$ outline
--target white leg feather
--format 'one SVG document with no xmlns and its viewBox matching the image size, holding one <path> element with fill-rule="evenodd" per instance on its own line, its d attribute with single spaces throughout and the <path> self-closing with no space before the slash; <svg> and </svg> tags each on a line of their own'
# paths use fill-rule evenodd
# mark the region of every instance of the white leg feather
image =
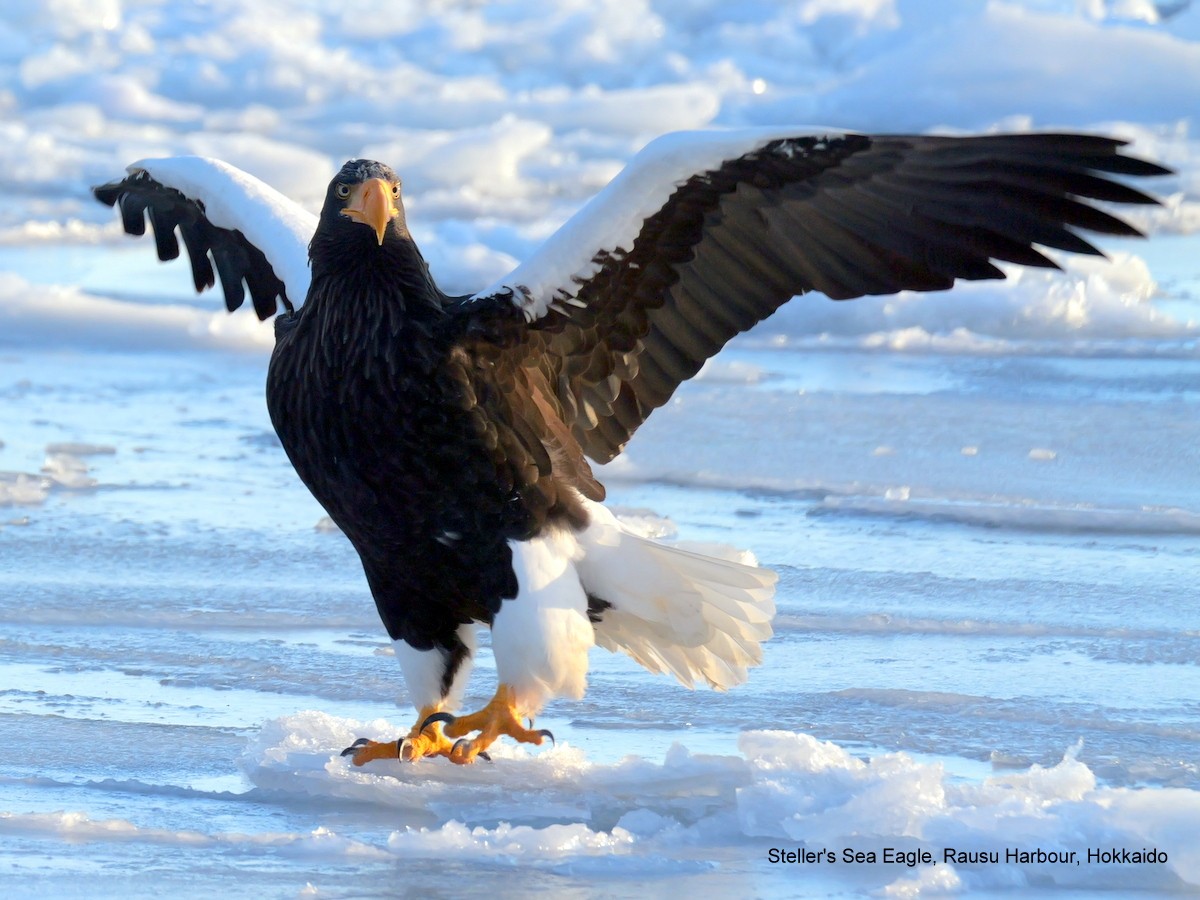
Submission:
<svg viewBox="0 0 1200 900">
<path fill-rule="evenodd" d="M 580 551 L 576 537 L 566 530 L 554 529 L 530 541 L 510 541 L 519 589 L 517 598 L 504 601 L 492 625 L 492 642 L 499 682 L 512 687 L 520 713 L 533 716 L 551 696 L 582 697 L 586 686 L 587 654 L 595 639 L 587 614 L 587 598 L 574 567 Z"/>
<path fill-rule="evenodd" d="M 469 651 L 458 667 L 448 692 L 443 693 L 444 677 L 450 657 L 446 651 L 436 648 L 424 651 L 416 649 L 403 640 L 393 641 L 394 652 L 401 668 L 412 703 L 418 710 L 440 704 L 447 710 L 457 710 L 469 676 L 477 643 L 477 629 L 475 625 L 463 625 L 458 630 L 458 636 Z"/>
</svg>

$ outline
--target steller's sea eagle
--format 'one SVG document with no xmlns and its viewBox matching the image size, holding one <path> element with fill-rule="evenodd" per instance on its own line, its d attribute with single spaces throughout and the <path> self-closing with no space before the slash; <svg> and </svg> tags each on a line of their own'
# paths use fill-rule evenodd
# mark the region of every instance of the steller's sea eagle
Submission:
<svg viewBox="0 0 1200 900">
<path fill-rule="evenodd" d="M 775 575 L 768 570 L 688 553 L 632 535 L 602 504 L 605 494 L 588 463 L 614 459 L 644 420 L 728 341 L 800 293 L 819 292 L 832 299 L 950 288 L 956 279 L 1003 279 L 995 261 L 1054 267 L 1034 245 L 1098 255 L 1077 230 L 1132 236 L 1139 232 L 1089 201 L 1143 204 L 1156 200 L 1110 176 L 1152 176 L 1168 170 L 1120 153 L 1123 142 L 1099 136 L 1036 134 L 969 137 L 887 136 L 776 129 L 667 135 L 651 143 L 599 194 L 505 279 L 471 296 L 449 296 L 437 287 L 407 227 L 397 174 L 379 162 L 352 159 L 332 179 L 318 219 L 247 174 L 212 159 L 176 158 L 135 162 L 124 179 L 93 189 L 102 203 L 119 205 L 126 232 L 143 235 L 147 213 L 162 260 L 178 256 L 178 234 L 188 249 L 197 290 L 214 285 L 214 265 L 231 311 L 249 294 L 259 318 L 278 315 L 265 395 L 272 422 L 299 476 L 356 548 L 418 714 L 410 733 L 399 741 L 360 740 L 345 751 L 357 765 L 378 758 L 444 756 L 456 763 L 470 763 L 501 735 L 539 745 L 550 734 L 524 725 L 553 696 L 581 697 L 592 644 L 626 652 L 649 670 L 722 689 L 742 682 L 771 632 Z M 456 718 L 480 623 L 490 627 L 500 685 L 483 710 Z"/>
</svg>

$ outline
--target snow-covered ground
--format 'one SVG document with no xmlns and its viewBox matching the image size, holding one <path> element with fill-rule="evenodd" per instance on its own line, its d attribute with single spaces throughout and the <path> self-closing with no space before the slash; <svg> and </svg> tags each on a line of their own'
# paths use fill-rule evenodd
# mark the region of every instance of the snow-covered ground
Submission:
<svg viewBox="0 0 1200 900">
<path fill-rule="evenodd" d="M 45 0 L 0 5 L 0 797 L 0 894 L 7 896 L 526 896 L 1042 894 L 1200 891 L 1200 207 L 1200 4 L 1183 0 L 742 0 L 563 0 L 559 2 Z M 742 545 L 781 573 L 777 633 L 749 684 L 728 694 L 694 693 L 598 651 L 585 701 L 554 704 L 540 722 L 560 739 L 553 750 L 496 749 L 494 765 L 350 768 L 336 753 L 356 736 L 402 732 L 412 716 L 354 554 L 288 468 L 261 401 L 271 328 L 191 293 L 187 264 L 157 265 L 150 240 L 131 241 L 87 190 L 138 158 L 193 152 L 224 157 L 314 209 L 344 158 L 378 156 L 403 174 L 410 225 L 447 290 L 474 291 L 504 274 L 660 132 L 681 128 L 787 124 L 943 132 L 1075 128 L 1120 134 L 1179 173 L 1153 183 L 1165 206 L 1132 214 L 1152 240 L 1104 242 L 1112 261 L 1064 260 L 1064 273 L 1027 272 L 943 294 L 836 303 L 805 297 L 729 347 L 652 420 L 604 475 L 614 506 L 664 538 Z M 1088 861 L 1088 851 L 1159 851 L 1157 862 Z M 483 702 L 495 678 L 485 657 L 467 700 Z M 812 852 L 811 862 L 772 862 L 772 850 Z"/>
</svg>

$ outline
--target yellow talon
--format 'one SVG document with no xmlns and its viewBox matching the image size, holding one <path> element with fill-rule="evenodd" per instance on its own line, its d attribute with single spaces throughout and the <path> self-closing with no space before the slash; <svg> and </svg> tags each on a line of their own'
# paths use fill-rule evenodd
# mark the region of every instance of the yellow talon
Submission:
<svg viewBox="0 0 1200 900">
<path fill-rule="evenodd" d="M 436 723 L 425 726 L 426 719 L 440 711 L 439 706 L 421 708 L 417 721 L 406 737 L 398 741 L 378 742 L 362 738 L 342 752 L 342 756 L 351 755 L 353 765 L 360 766 L 377 759 L 399 759 L 410 762 L 415 762 L 425 757 L 444 756 L 453 760 L 451 752 L 456 744 L 445 736 Z"/>
<path fill-rule="evenodd" d="M 513 690 L 509 685 L 501 684 L 492 700 L 479 712 L 459 717 L 452 717 L 445 714 L 436 714 L 436 721 L 445 723 L 443 733 L 448 738 L 461 738 L 452 745 L 448 758 L 457 763 L 463 764 L 472 762 L 482 754 L 487 759 L 485 751 L 502 735 L 506 735 L 519 742 L 541 745 L 546 737 L 553 741 L 553 736 L 548 730 L 535 730 L 525 727 L 521 724 Z M 473 732 L 480 732 L 475 738 L 469 740 L 461 739 Z"/>
<path fill-rule="evenodd" d="M 526 728 L 521 724 L 513 690 L 509 685 L 501 684 L 492 700 L 482 709 L 475 713 L 459 717 L 443 712 L 439 706 L 423 707 L 408 736 L 398 741 L 380 742 L 361 738 L 341 754 L 352 756 L 353 765 L 360 766 L 375 759 L 397 759 L 414 762 L 426 757 L 442 756 L 457 764 L 472 764 L 477 758 L 490 759 L 485 751 L 503 734 L 519 742 L 541 745 L 547 737 L 553 742 L 551 731 Z M 468 740 L 465 736 L 478 731 L 477 736 Z"/>
</svg>

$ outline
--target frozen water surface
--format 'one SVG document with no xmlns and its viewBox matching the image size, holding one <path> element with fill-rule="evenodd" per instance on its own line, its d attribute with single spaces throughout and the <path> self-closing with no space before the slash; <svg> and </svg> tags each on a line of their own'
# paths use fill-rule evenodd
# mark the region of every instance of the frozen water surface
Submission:
<svg viewBox="0 0 1200 900">
<path fill-rule="evenodd" d="M 979 2 L 613 3 L 385 5 L 47 2 L 0 11 L 0 185 L 0 893 L 10 897 L 427 896 L 1121 896 L 1200 891 L 1200 415 L 1200 161 L 1191 117 L 1200 105 L 1200 10 L 1185 2 Z M 1064 273 L 1028 273 L 943 294 L 836 303 L 805 297 L 730 346 L 653 418 L 602 476 L 620 513 L 668 539 L 746 547 L 781 574 L 775 636 L 748 684 L 727 694 L 695 693 L 597 650 L 585 700 L 551 704 L 540 721 L 560 740 L 553 749 L 496 748 L 494 764 L 350 767 L 337 753 L 358 735 L 396 736 L 413 716 L 353 551 L 294 476 L 271 430 L 262 398 L 271 329 L 191 292 L 187 263 L 156 264 L 151 242 L 128 240 L 86 191 L 142 156 L 201 152 L 230 159 L 313 209 L 343 158 L 378 154 L 404 172 L 411 224 L 448 290 L 474 291 L 502 276 L 662 129 L 792 121 L 884 131 L 1077 128 L 1120 133 L 1179 172 L 1155 184 L 1166 206 L 1133 214 L 1152 240 L 1103 242 L 1113 261 L 1063 260 Z M 1165 863 L 1087 862 L 1088 848 L 1164 851 Z M 482 704 L 495 684 L 486 646 L 466 703 Z M 770 850 L 832 852 L 834 862 L 771 863 Z M 937 864 L 883 863 L 883 850 L 932 853 Z M 946 848 L 1000 858 L 948 861 Z"/>
</svg>

